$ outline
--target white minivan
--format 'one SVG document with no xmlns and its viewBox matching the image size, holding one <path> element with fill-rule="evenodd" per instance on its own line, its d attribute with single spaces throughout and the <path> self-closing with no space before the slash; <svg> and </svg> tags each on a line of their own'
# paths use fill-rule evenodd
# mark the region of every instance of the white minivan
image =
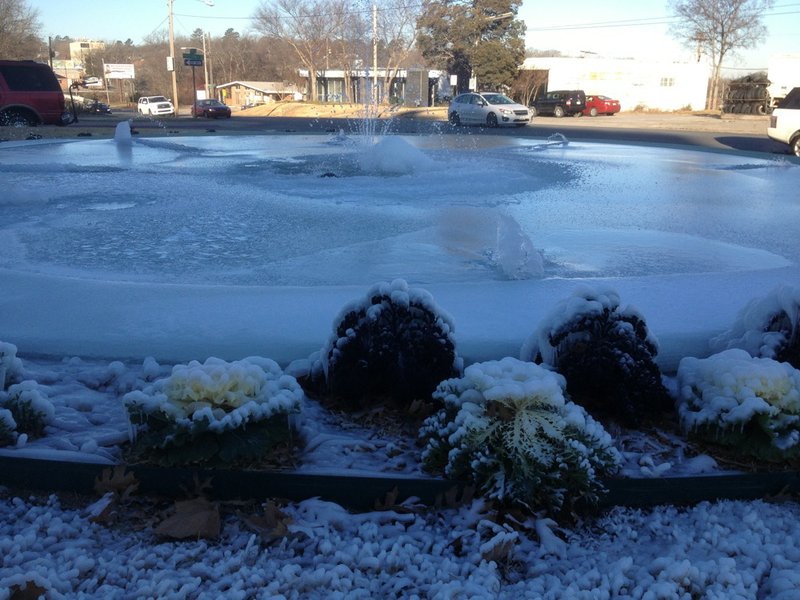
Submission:
<svg viewBox="0 0 800 600">
<path fill-rule="evenodd" d="M 796 156 L 800 157 L 800 87 L 794 87 L 786 96 L 772 113 L 767 133 L 770 138 L 789 145 L 791 152 Z"/>
</svg>

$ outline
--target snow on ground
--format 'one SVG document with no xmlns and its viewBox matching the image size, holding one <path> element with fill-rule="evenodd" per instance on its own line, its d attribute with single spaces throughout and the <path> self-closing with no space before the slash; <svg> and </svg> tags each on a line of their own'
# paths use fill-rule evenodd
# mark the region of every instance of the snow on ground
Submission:
<svg viewBox="0 0 800 600">
<path fill-rule="evenodd" d="M 225 519 L 221 540 L 171 542 L 155 539 L 153 532 L 91 523 L 85 509 L 63 508 L 57 498 L 27 499 L 5 497 L 0 502 L 0 598 L 9 598 L 9 590 L 30 581 L 49 598 L 222 598 L 371 599 L 380 597 L 418 599 L 663 599 L 752 599 L 795 600 L 800 583 L 797 567 L 800 562 L 800 508 L 795 502 L 733 502 L 703 503 L 690 509 L 659 507 L 649 510 L 618 509 L 566 531 L 553 531 L 545 520 L 528 524 L 530 532 L 516 532 L 492 522 L 478 501 L 461 509 L 412 512 L 396 511 L 350 514 L 337 505 L 311 499 L 282 509 L 291 521 L 286 532 L 267 544 L 239 518 Z"/>
<path fill-rule="evenodd" d="M 401 277 L 427 290 L 455 320 L 458 351 L 467 363 L 518 355 L 521 344 L 555 303 L 588 280 L 600 279 L 643 315 L 660 344 L 659 363 L 670 373 L 684 356 L 708 356 L 710 340 L 730 326 L 743 305 L 779 285 L 798 282 L 800 217 L 795 202 L 799 166 L 787 159 L 642 147 L 525 142 L 474 135 L 392 139 L 387 156 L 342 136 L 187 139 L 6 144 L 0 150 L 3 219 L 0 236 L 0 340 L 18 346 L 26 379 L 33 379 L 55 408 L 54 422 L 42 440 L 26 440 L 2 453 L 115 463 L 129 432 L 120 396 L 169 371 L 174 363 L 214 356 L 228 360 L 260 355 L 286 366 L 322 348 L 337 313 L 374 283 Z M 729 502 L 645 511 L 618 509 L 553 536 L 544 522 L 531 524 L 529 534 L 498 529 L 476 505 L 439 512 L 349 514 L 317 499 L 289 506 L 290 536 L 266 548 L 236 519 L 226 521 L 221 541 L 158 543 L 150 530 L 109 529 L 87 521 L 86 509 L 62 509 L 57 500 L 21 499 L 7 493 L 0 503 L 0 597 L 27 580 L 54 597 L 232 597 L 575 598 L 797 598 L 797 503 Z M 339 422 L 311 401 L 304 405 L 307 449 L 300 469 L 309 472 L 384 470 L 418 474 L 416 451 L 407 441 Z M 718 470 L 708 457 L 689 458 L 680 442 L 665 432 L 666 442 L 618 436 L 629 476 L 658 476 Z"/>
</svg>

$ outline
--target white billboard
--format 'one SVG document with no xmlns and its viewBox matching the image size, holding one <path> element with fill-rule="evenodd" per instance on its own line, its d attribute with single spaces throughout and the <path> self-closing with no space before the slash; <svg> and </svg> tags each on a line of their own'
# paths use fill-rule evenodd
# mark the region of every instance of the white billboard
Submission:
<svg viewBox="0 0 800 600">
<path fill-rule="evenodd" d="M 104 79 L 134 79 L 134 64 L 103 64 L 104 72 Z"/>
</svg>

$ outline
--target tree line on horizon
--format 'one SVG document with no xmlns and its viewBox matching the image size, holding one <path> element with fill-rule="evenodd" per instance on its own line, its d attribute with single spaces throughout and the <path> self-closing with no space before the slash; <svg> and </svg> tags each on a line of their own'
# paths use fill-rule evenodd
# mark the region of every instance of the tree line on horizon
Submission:
<svg viewBox="0 0 800 600">
<path fill-rule="evenodd" d="M 280 81 L 302 86 L 307 81 L 299 76 L 299 68 L 308 71 L 310 89 L 315 91 L 317 78 L 328 69 L 344 72 L 346 91 L 349 76 L 378 64 L 386 91 L 399 70 L 411 67 L 438 69 L 456 76 L 455 93 L 468 90 L 471 77 L 477 80 L 481 89 L 502 90 L 527 104 L 544 84 L 540 75 L 519 69 L 525 57 L 541 54 L 524 46 L 526 25 L 517 17 L 523 0 L 363 0 L 355 4 L 348 0 L 263 0 L 256 10 L 251 23 L 253 33 L 241 33 L 230 28 L 221 36 L 212 36 L 198 28 L 189 36 L 175 36 L 175 47 L 202 47 L 204 41 L 210 66 L 209 83 L 217 84 L 240 80 Z M 675 20 L 670 33 L 710 60 L 712 68 L 708 108 L 718 107 L 722 62 L 737 51 L 755 46 L 767 36 L 762 15 L 774 5 L 774 0 L 669 0 Z M 84 59 L 87 76 L 102 76 L 102 63 L 126 63 L 135 64 L 134 94 L 163 93 L 171 88 L 171 77 L 165 64 L 169 51 L 168 32 L 159 30 L 146 37 L 140 45 L 128 40 L 107 41 L 104 49 L 90 52 Z M 29 59 L 68 58 L 71 38 L 62 34 L 48 40 L 41 37 L 38 11 L 25 0 L 0 0 L 0 59 Z M 192 96 L 191 72 L 177 59 L 179 91 L 182 97 Z M 198 88 L 203 84 L 204 71 L 198 75 Z"/>
</svg>

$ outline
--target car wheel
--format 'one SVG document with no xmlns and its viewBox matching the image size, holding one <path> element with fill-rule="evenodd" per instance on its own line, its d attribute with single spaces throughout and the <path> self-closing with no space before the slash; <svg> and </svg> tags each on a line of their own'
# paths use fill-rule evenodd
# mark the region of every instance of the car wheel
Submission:
<svg viewBox="0 0 800 600">
<path fill-rule="evenodd" d="M 798 135 L 793 141 L 790 147 L 792 152 L 795 156 L 800 157 L 800 135 Z"/>
<path fill-rule="evenodd" d="M 459 126 L 461 125 L 461 121 L 459 116 L 457 112 L 451 112 L 449 116 L 449 121 L 451 125 L 455 126 Z"/>
<path fill-rule="evenodd" d="M 498 127 L 498 121 L 497 116 L 493 113 L 489 113 L 487 116 L 486 120 L 487 126 L 491 128 L 495 128 Z"/>
<path fill-rule="evenodd" d="M 598 116 L 598 112 L 597 108 L 593 107 L 590 110 L 590 116 L 594 117 Z"/>
<path fill-rule="evenodd" d="M 36 121 L 24 113 L 12 110 L 0 114 L 0 124 L 11 127 L 28 127 L 36 125 Z"/>
<path fill-rule="evenodd" d="M 553 113 L 555 117 L 560 118 L 564 116 L 565 114 L 564 108 L 560 106 L 555 106 L 554 109 L 554 113 Z"/>
</svg>

